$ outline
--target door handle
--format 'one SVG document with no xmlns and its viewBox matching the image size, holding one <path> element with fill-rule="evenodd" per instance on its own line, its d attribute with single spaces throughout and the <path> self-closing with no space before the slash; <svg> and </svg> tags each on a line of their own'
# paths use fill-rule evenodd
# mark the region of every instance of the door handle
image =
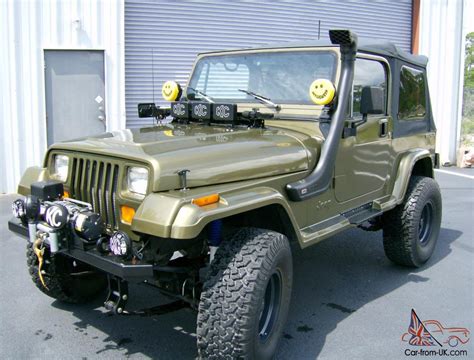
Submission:
<svg viewBox="0 0 474 360">
<path fill-rule="evenodd" d="M 379 137 L 386 137 L 388 134 L 388 119 L 384 118 L 385 119 L 380 119 L 378 123 L 379 123 Z"/>
</svg>

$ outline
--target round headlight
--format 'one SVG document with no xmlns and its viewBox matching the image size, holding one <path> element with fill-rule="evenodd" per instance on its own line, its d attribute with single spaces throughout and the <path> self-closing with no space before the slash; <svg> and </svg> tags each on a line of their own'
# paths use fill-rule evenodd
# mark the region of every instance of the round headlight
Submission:
<svg viewBox="0 0 474 360">
<path fill-rule="evenodd" d="M 69 159 L 68 156 L 64 155 L 55 155 L 53 161 L 53 166 L 52 173 L 53 177 L 54 177 L 59 180 L 65 182 L 67 178 L 68 172 Z"/>
<path fill-rule="evenodd" d="M 148 171 L 146 168 L 138 167 L 131 167 L 128 169 L 127 180 L 128 188 L 131 192 L 143 195 L 145 195 L 147 190 L 148 184 Z"/>
</svg>

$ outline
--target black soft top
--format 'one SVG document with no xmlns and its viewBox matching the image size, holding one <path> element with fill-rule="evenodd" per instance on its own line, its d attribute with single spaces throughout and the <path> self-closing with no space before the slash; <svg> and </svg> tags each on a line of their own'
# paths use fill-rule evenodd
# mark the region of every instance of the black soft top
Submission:
<svg viewBox="0 0 474 360">
<path fill-rule="evenodd" d="M 428 60 L 427 56 L 419 55 L 414 55 L 403 50 L 391 42 L 382 40 L 369 39 L 359 38 L 358 51 L 386 57 L 396 58 L 421 67 L 426 67 Z M 260 49 L 291 48 L 312 47 L 328 47 L 335 46 L 327 40 L 315 40 L 313 41 L 291 42 L 275 43 L 254 47 L 225 50 L 228 51 L 234 51 L 243 50 L 241 51 Z M 203 54 L 220 53 L 225 51 L 204 52 Z"/>
</svg>

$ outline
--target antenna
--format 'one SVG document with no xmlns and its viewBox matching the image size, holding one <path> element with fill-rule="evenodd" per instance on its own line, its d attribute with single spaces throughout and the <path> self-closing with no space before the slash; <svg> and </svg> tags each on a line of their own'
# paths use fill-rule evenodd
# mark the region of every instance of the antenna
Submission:
<svg viewBox="0 0 474 360">
<path fill-rule="evenodd" d="M 318 40 L 320 40 L 321 25 L 321 20 L 318 20 Z"/>
<path fill-rule="evenodd" d="M 152 99 L 154 103 L 155 101 L 155 96 L 154 91 L 155 87 L 154 78 L 154 50 L 153 48 L 151 49 L 152 55 L 151 63 L 152 65 Z"/>
<path fill-rule="evenodd" d="M 151 63 L 152 61 L 152 93 L 153 103 L 156 104 L 155 99 L 155 90 L 154 73 L 154 50 L 155 49 L 151 48 L 152 56 Z M 154 125 L 154 120 L 153 123 Z"/>
</svg>

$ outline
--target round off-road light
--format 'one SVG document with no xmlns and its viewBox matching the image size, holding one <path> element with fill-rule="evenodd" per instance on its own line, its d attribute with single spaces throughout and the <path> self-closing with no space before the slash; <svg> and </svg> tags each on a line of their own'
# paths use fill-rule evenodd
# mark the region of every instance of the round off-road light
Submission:
<svg viewBox="0 0 474 360">
<path fill-rule="evenodd" d="M 16 199 L 12 204 L 12 212 L 14 217 L 19 218 L 19 219 L 24 218 L 25 214 L 25 204 L 23 200 L 21 199 Z"/>
<path fill-rule="evenodd" d="M 128 236 L 127 234 L 120 230 L 116 232 L 110 237 L 109 244 L 110 249 L 113 254 L 119 256 L 126 256 L 130 254 L 131 252 L 132 245 L 131 240 Z"/>
<path fill-rule="evenodd" d="M 60 229 L 64 227 L 68 223 L 69 219 L 69 214 L 67 208 L 64 206 L 59 204 L 55 204 L 47 208 L 45 215 L 45 221 L 52 227 L 56 229 Z"/>
</svg>

